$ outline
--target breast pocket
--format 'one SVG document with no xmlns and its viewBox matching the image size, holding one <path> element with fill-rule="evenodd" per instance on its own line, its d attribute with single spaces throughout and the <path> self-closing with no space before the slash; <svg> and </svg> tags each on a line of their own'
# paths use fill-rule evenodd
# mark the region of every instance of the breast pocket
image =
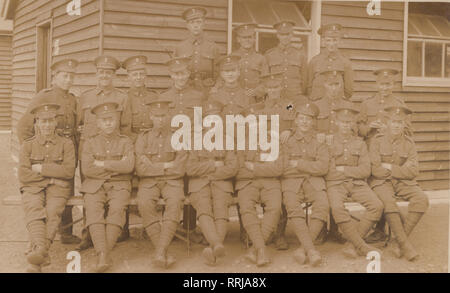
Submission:
<svg viewBox="0 0 450 293">
<path fill-rule="evenodd" d="M 280 57 L 272 57 L 271 59 L 270 57 L 268 64 L 269 62 L 270 71 L 273 72 L 278 72 L 282 71 L 283 67 L 282 60 Z"/>
<path fill-rule="evenodd" d="M 42 163 L 44 161 L 44 157 L 45 157 L 43 153 L 41 152 L 32 152 L 30 156 L 30 160 L 31 164 Z"/>
</svg>

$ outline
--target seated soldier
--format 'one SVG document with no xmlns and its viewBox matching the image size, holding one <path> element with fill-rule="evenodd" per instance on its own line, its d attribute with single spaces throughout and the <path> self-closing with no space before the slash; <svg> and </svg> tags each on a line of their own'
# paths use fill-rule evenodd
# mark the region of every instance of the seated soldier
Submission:
<svg viewBox="0 0 450 293">
<path fill-rule="evenodd" d="M 319 113 L 318 107 L 309 103 L 296 109 L 297 114 L 295 120 L 296 128 L 294 133 L 289 139 L 284 149 L 285 159 L 283 175 L 281 181 L 283 196 L 283 202 L 286 206 L 288 219 L 294 224 L 294 231 L 303 246 L 295 251 L 294 257 L 301 265 L 306 261 L 305 250 L 311 265 L 316 266 L 321 262 L 320 254 L 314 247 L 313 242 L 317 237 L 328 220 L 329 206 L 323 177 L 328 171 L 329 156 L 328 149 L 325 144 L 318 142 L 313 128 L 314 121 Z M 311 221 L 308 228 L 306 224 L 304 211 L 301 204 L 312 202 L 312 206 L 313 212 Z"/>
<path fill-rule="evenodd" d="M 415 179 L 419 173 L 418 158 L 416 148 L 413 139 L 405 134 L 405 128 L 408 114 L 411 114 L 411 110 L 406 107 L 404 103 L 394 101 L 386 106 L 385 110 L 387 114 L 387 128 L 384 134 L 376 135 L 372 140 L 370 147 L 370 155 L 372 163 L 372 177 L 370 181 L 370 185 L 383 203 L 385 207 L 384 211 L 387 222 L 392 230 L 396 240 L 392 246 L 394 252 L 398 258 L 403 254 L 407 260 L 412 261 L 419 257 L 419 255 L 407 238 L 421 218 L 428 207 L 428 198 L 418 185 Z M 401 222 L 400 212 L 395 199 L 396 196 L 409 201 L 408 212 L 404 223 Z"/>
<path fill-rule="evenodd" d="M 155 249 L 154 260 L 155 265 L 161 268 L 167 268 L 175 263 L 175 258 L 167 252 L 169 246 L 174 236 L 180 220 L 184 197 L 184 188 L 183 177 L 185 173 L 185 163 L 189 154 L 183 151 L 175 151 L 172 147 L 171 141 L 172 135 L 169 118 L 169 105 L 172 101 L 161 98 L 150 103 L 150 118 L 153 124 L 152 129 L 138 136 L 135 147 L 136 159 L 136 172 L 140 179 L 137 196 L 138 209 L 143 221 L 143 226 Z M 157 205 L 160 196 L 166 201 L 161 226 Z"/>
<path fill-rule="evenodd" d="M 227 231 L 227 226 L 229 218 L 228 213 L 229 207 L 232 201 L 233 185 L 231 180 L 235 175 L 237 171 L 237 157 L 235 151 L 219 150 L 214 149 L 208 150 L 206 146 L 203 150 L 192 150 L 189 155 L 187 173 L 189 177 L 189 197 L 193 207 L 197 212 L 197 216 L 201 230 L 206 239 L 210 245 L 203 250 L 203 254 L 206 264 L 211 265 L 216 264 L 219 257 L 224 256 L 224 248 L 223 244 Z M 206 115 L 219 115 L 220 118 L 222 104 L 213 101 L 209 101 L 203 108 Z M 204 134 L 208 132 L 208 128 L 203 128 Z"/>
<path fill-rule="evenodd" d="M 348 241 L 343 252 L 348 257 L 355 258 L 359 255 L 366 256 L 368 252 L 372 251 L 376 249 L 366 244 L 363 239 L 375 222 L 379 220 L 383 211 L 383 206 L 381 202 L 365 181 L 370 175 L 370 160 L 366 145 L 363 140 L 353 134 L 352 131 L 358 111 L 352 102 L 342 101 L 335 110 L 337 115 L 336 119 L 337 131 L 334 136 L 332 145 L 330 148 L 330 158 L 329 171 L 326 177 L 328 196 L 330 206 L 333 218 L 341 231 L 344 237 Z M 345 207 L 343 202 L 349 197 L 364 206 L 366 210 L 357 227 L 352 222 L 349 211 Z"/>
<path fill-rule="evenodd" d="M 130 199 L 131 187 L 131 179 L 135 161 L 133 143 L 129 137 L 119 133 L 118 125 L 120 117 L 119 104 L 112 102 L 106 102 L 93 107 L 90 112 L 96 116 L 96 124 L 100 132 L 87 140 L 83 149 L 82 160 L 82 168 L 85 178 L 80 191 L 84 193 L 84 198 L 86 213 L 86 226 L 89 230 L 98 258 L 96 272 L 102 272 L 108 269 L 112 264 L 110 254 L 121 232 L 126 220 L 126 209 Z"/>
<path fill-rule="evenodd" d="M 280 217 L 282 197 L 281 192 L 281 186 L 279 178 L 283 171 L 283 160 L 281 151 L 276 160 L 268 161 L 264 160 L 267 155 L 263 150 L 251 150 L 247 149 L 242 151 L 237 151 L 239 167 L 236 177 L 236 190 L 238 194 L 239 207 L 243 225 L 253 245 L 246 256 L 251 261 L 257 264 L 257 266 L 263 266 L 270 263 L 271 261 L 266 250 L 266 243 L 271 235 L 275 231 Z M 264 215 L 261 224 L 258 218 L 257 211 L 255 206 L 258 202 L 262 204 L 264 208 Z M 268 139 L 278 139 L 278 135 L 273 135 L 268 131 Z M 249 128 L 257 128 L 256 124 L 249 124 Z M 268 125 L 267 130 L 272 129 Z M 268 119 L 272 118 L 269 115 Z"/>
<path fill-rule="evenodd" d="M 57 104 L 42 104 L 33 108 L 30 113 L 34 115 L 36 120 L 35 125 L 36 135 L 24 141 L 21 147 L 19 161 L 18 177 L 20 182 L 20 189 L 27 227 L 31 244 L 31 250 L 27 255 L 28 267 L 26 272 L 41 272 L 41 266 L 50 264 L 48 251 L 55 236 L 67 201 L 71 194 L 71 184 L 75 171 L 75 154 L 74 145 L 71 139 L 57 135 L 55 131 L 57 124 L 57 110 L 61 107 Z"/>
</svg>

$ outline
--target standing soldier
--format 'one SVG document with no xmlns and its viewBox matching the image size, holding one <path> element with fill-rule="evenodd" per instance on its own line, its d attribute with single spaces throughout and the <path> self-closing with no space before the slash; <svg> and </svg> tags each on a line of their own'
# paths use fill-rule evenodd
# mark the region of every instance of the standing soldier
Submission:
<svg viewBox="0 0 450 293">
<path fill-rule="evenodd" d="M 294 230 L 303 247 L 300 248 L 295 251 L 294 258 L 302 265 L 305 261 L 305 251 L 312 266 L 315 266 L 321 263 L 320 253 L 314 248 L 313 242 L 317 237 L 326 223 L 329 215 L 329 206 L 326 191 L 325 181 L 323 177 L 328 173 L 329 155 L 327 146 L 317 140 L 313 127 L 314 121 L 320 112 L 316 105 L 308 103 L 296 109 L 296 129 L 293 135 L 289 139 L 285 147 L 285 161 L 283 175 L 281 181 L 283 196 L 283 201 L 286 207 L 289 220 L 294 224 Z M 308 230 L 305 220 L 305 214 L 301 205 L 303 203 L 312 203 L 313 212 L 312 217 Z"/>
<path fill-rule="evenodd" d="M 127 70 L 129 79 L 131 83 L 131 87 L 128 91 L 128 98 L 131 109 L 131 139 L 135 142 L 139 133 L 143 132 L 151 128 L 151 121 L 148 114 L 149 108 L 147 104 L 158 98 L 158 94 L 151 90 L 147 89 L 145 84 L 147 73 L 146 69 L 147 57 L 145 56 L 131 56 L 122 63 L 123 68 Z"/>
<path fill-rule="evenodd" d="M 366 145 L 363 140 L 352 133 L 352 126 L 356 121 L 356 116 L 358 112 L 353 103 L 346 101 L 342 101 L 335 110 L 337 113 L 336 119 L 337 131 L 334 136 L 332 146 L 330 149 L 330 158 L 329 171 L 326 177 L 328 196 L 330 206 L 333 218 L 345 237 L 348 241 L 343 252 L 346 256 L 354 258 L 360 255 L 366 256 L 368 252 L 376 249 L 366 244 L 363 239 L 370 229 L 381 216 L 383 209 L 383 205 L 376 195 L 366 183 L 366 179 L 370 176 L 371 172 L 370 160 Z M 350 214 L 344 205 L 345 199 L 350 196 L 355 201 L 364 206 L 366 210 L 357 227 L 352 223 Z"/>
<path fill-rule="evenodd" d="M 245 151 L 237 151 L 239 168 L 236 177 L 236 190 L 238 194 L 239 207 L 243 225 L 253 245 L 245 257 L 259 266 L 263 266 L 271 262 L 270 258 L 266 249 L 266 244 L 271 234 L 275 231 L 280 216 L 282 199 L 281 186 L 279 178 L 282 174 L 283 170 L 283 155 L 280 151 L 278 158 L 272 158 L 273 160 L 267 160 L 265 152 L 258 148 L 258 150 L 249 150 L 248 145 Z M 259 201 L 264 207 L 264 216 L 260 223 L 257 213 L 256 205 Z M 267 125 L 268 139 L 278 139 L 278 135 L 272 135 L 270 125 Z M 250 127 L 258 127 L 256 123 L 248 125 Z M 268 122 L 271 117 L 269 115 Z"/>
<path fill-rule="evenodd" d="M 314 56 L 309 63 L 307 72 L 308 78 L 306 87 L 306 91 L 311 100 L 315 101 L 323 95 L 323 87 L 324 77 L 320 75 L 323 71 L 334 70 L 338 70 L 344 73 L 339 77 L 343 85 L 338 95 L 349 99 L 353 94 L 353 73 L 351 61 L 340 52 L 338 47 L 342 32 L 342 26 L 338 24 L 327 24 L 318 29 L 318 34 L 321 35 L 321 40 L 323 48 L 318 55 Z"/>
<path fill-rule="evenodd" d="M 185 57 L 177 57 L 170 60 L 165 64 L 168 66 L 170 76 L 172 80 L 173 84 L 171 88 L 161 94 L 161 99 L 170 101 L 169 107 L 170 113 L 169 111 L 170 116 L 174 116 L 178 114 L 183 114 L 188 115 L 193 122 L 193 107 L 198 106 L 200 108 L 206 99 L 203 93 L 189 84 L 189 80 L 191 73 L 189 69 L 189 65 L 190 59 Z"/>
<path fill-rule="evenodd" d="M 372 139 L 376 134 L 382 134 L 386 128 L 386 118 L 384 110 L 385 106 L 396 102 L 403 103 L 403 99 L 392 94 L 392 91 L 394 87 L 395 78 L 399 72 L 394 69 L 387 68 L 374 71 L 378 91 L 374 96 L 366 100 L 361 103 L 361 111 L 358 120 L 358 127 L 359 135 L 363 137 L 369 147 Z M 385 218 L 383 216 L 372 233 L 367 236 L 367 242 L 372 243 L 382 241 L 387 237 L 384 231 L 385 227 Z M 407 119 L 407 123 L 406 132 L 410 128 L 409 124 Z"/>
<path fill-rule="evenodd" d="M 174 236 L 179 223 L 183 204 L 184 194 L 183 177 L 185 173 L 185 165 L 188 155 L 185 151 L 175 151 L 172 147 L 171 141 L 172 133 L 170 126 L 169 109 L 170 100 L 161 99 L 150 102 L 150 117 L 153 124 L 153 128 L 139 135 L 135 145 L 136 161 L 136 173 L 140 177 L 137 198 L 138 208 L 143 220 L 143 226 L 152 243 L 155 248 L 154 261 L 155 265 L 161 268 L 167 268 L 174 264 L 175 260 L 174 256 L 168 254 L 168 248 Z M 161 226 L 157 205 L 158 201 L 161 196 L 165 201 L 165 207 Z"/>
<path fill-rule="evenodd" d="M 98 130 L 96 120 L 96 116 L 90 111 L 93 107 L 99 104 L 107 102 L 114 102 L 119 104 L 120 120 L 118 128 L 121 134 L 131 136 L 131 110 L 127 94 L 113 87 L 113 81 L 116 70 L 120 68 L 121 64 L 116 58 L 105 55 L 101 55 L 94 60 L 97 70 L 96 74 L 97 80 L 97 87 L 86 91 L 80 96 L 77 111 L 77 129 L 80 134 L 80 138 L 78 148 L 79 160 L 82 161 L 83 148 L 84 142 L 91 137 L 98 134 Z M 92 245 L 88 234 L 83 231 L 82 240 L 79 247 L 80 250 L 86 249 Z M 84 182 L 84 172 L 80 166 L 81 181 Z M 119 238 L 119 242 L 128 236 L 126 232 Z"/>
<path fill-rule="evenodd" d="M 255 40 L 256 42 L 255 32 L 256 24 L 244 24 L 239 26 L 235 29 L 237 42 L 239 43 L 239 49 L 238 49 L 232 53 L 240 57 L 240 81 L 241 85 L 246 91 L 246 95 L 258 102 L 263 102 L 265 93 L 264 87 L 261 82 L 261 75 L 265 75 L 270 71 L 265 57 L 255 51 Z"/>
<path fill-rule="evenodd" d="M 229 218 L 228 211 L 230 205 L 232 201 L 233 185 L 231 179 L 236 175 L 238 164 L 237 157 L 235 151 L 223 150 L 207 149 L 214 146 L 207 146 L 202 150 L 194 150 L 190 152 L 188 162 L 187 174 L 189 177 L 189 194 L 190 201 L 197 212 L 197 216 L 202 232 L 210 246 L 203 250 L 203 254 L 206 264 L 211 265 L 216 264 L 219 257 L 224 256 L 224 248 L 223 244 L 227 231 L 227 226 Z M 205 115 L 220 115 L 222 104 L 212 101 L 205 105 Z M 208 129 L 204 128 L 204 135 Z"/>
<path fill-rule="evenodd" d="M 205 17 L 207 13 L 206 9 L 199 7 L 192 7 L 183 12 L 182 17 L 186 22 L 187 27 L 190 33 L 190 36 L 179 44 L 177 46 L 175 50 L 175 56 L 180 57 L 190 57 L 190 63 L 191 79 L 195 89 L 202 91 L 206 94 L 214 84 L 215 82 L 217 70 L 215 68 L 215 63 L 219 55 L 219 48 L 215 42 L 207 38 L 204 33 Z"/>
<path fill-rule="evenodd" d="M 57 115 L 57 120 L 56 133 L 61 136 L 71 139 L 76 148 L 78 144 L 78 140 L 76 130 L 76 114 L 77 104 L 76 97 L 68 91 L 72 85 L 78 62 L 73 59 L 65 59 L 54 63 L 51 67 L 53 78 L 51 88 L 40 91 L 31 101 L 25 113 L 18 122 L 17 129 L 18 138 L 20 143 L 29 138 L 35 136 L 34 121 L 34 116 L 29 112 L 35 107 L 44 103 L 54 103 L 60 105 Z M 61 227 L 67 226 L 69 227 L 60 230 L 62 244 L 76 244 L 80 242 L 79 238 L 72 234 L 72 206 L 67 206 L 62 215 Z M 74 182 L 72 182 L 71 189 L 71 195 L 74 196 Z"/>
<path fill-rule="evenodd" d="M 56 104 L 43 103 L 31 109 L 29 114 L 34 115 L 36 119 L 36 135 L 25 140 L 21 147 L 19 161 L 18 177 L 20 182 L 20 189 L 27 227 L 31 244 L 31 249 L 26 256 L 29 264 L 27 272 L 41 272 L 41 266 L 50 264 L 48 252 L 58 229 L 63 211 L 67 201 L 71 194 L 71 187 L 75 171 L 75 154 L 73 142 L 68 138 L 56 135 L 57 113 L 60 106 Z"/>
<path fill-rule="evenodd" d="M 283 21 L 274 25 L 274 27 L 277 31 L 277 36 L 279 43 L 277 46 L 267 51 L 265 54 L 269 67 L 271 73 L 275 73 L 282 72 L 282 83 L 283 93 L 286 97 L 291 98 L 295 97 L 302 98 L 302 104 L 306 103 L 306 98 L 301 95 L 305 94 L 307 66 L 307 60 L 304 51 L 296 48 L 292 46 L 292 39 L 294 35 L 293 30 L 295 23 L 291 21 Z"/>
<path fill-rule="evenodd" d="M 395 241 L 392 247 L 398 258 L 403 254 L 407 260 L 412 261 L 420 256 L 409 241 L 408 237 L 427 209 L 429 204 L 427 196 L 418 185 L 415 179 L 418 175 L 419 171 L 417 151 L 413 140 L 404 133 L 407 117 L 412 112 L 402 103 L 393 101 L 393 103 L 386 105 L 385 110 L 388 116 L 386 133 L 375 136 L 372 140 L 370 147 L 370 153 L 372 164 L 372 177 L 370 181 L 370 185 L 386 207 L 384 209 L 385 217 L 395 237 Z M 409 201 L 408 212 L 405 222 L 402 224 L 400 213 L 395 198 L 396 196 Z"/>
<path fill-rule="evenodd" d="M 84 192 L 84 198 L 86 213 L 86 226 L 89 230 L 98 259 L 96 267 L 96 272 L 102 272 L 108 269 L 112 264 L 110 254 L 121 232 L 126 220 L 126 209 L 129 203 L 131 191 L 131 178 L 135 162 L 133 143 L 131 139 L 119 132 L 118 128 L 121 106 L 113 101 L 91 106 L 91 113 L 96 119 L 98 134 L 86 140 L 82 156 L 82 165 L 85 178 L 83 182 L 81 191 Z M 105 211 L 107 205 L 107 213 Z"/>
</svg>

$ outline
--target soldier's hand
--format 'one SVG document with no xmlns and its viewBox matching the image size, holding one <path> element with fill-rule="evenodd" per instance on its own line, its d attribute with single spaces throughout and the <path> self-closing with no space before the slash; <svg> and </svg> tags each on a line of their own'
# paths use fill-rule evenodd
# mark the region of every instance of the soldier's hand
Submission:
<svg viewBox="0 0 450 293">
<path fill-rule="evenodd" d="M 289 130 L 285 130 L 280 134 L 280 138 L 281 144 L 282 144 L 286 143 L 289 138 L 291 134 L 291 131 Z"/>
<path fill-rule="evenodd" d="M 94 160 L 94 165 L 97 167 L 104 167 L 104 161 Z"/>
<path fill-rule="evenodd" d="M 381 121 L 377 120 L 373 121 L 369 124 L 370 129 L 371 128 L 373 128 L 377 129 L 386 127 Z"/>
<path fill-rule="evenodd" d="M 296 160 L 289 160 L 289 166 L 293 168 L 296 168 L 298 165 L 298 161 Z"/>
<path fill-rule="evenodd" d="M 336 166 L 336 170 L 340 172 L 344 172 L 344 166 Z"/>
<path fill-rule="evenodd" d="M 386 163 L 381 163 L 381 166 L 386 169 L 391 170 L 392 170 L 392 164 Z"/>
<path fill-rule="evenodd" d="M 246 168 L 252 171 L 254 170 L 254 164 L 251 162 L 247 161 L 244 163 Z"/>
<path fill-rule="evenodd" d="M 215 161 L 214 164 L 216 168 L 219 167 L 223 167 L 224 166 L 224 162 L 222 161 Z"/>
<path fill-rule="evenodd" d="M 42 169 L 42 165 L 40 164 L 34 164 L 30 167 L 32 167 L 32 171 L 39 173 L 41 173 Z"/>
</svg>

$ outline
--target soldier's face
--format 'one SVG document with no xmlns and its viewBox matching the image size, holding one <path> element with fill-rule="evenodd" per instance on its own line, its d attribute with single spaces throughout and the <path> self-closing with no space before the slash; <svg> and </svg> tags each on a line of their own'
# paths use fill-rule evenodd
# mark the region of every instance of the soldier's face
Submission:
<svg viewBox="0 0 450 293">
<path fill-rule="evenodd" d="M 238 67 L 230 69 L 222 70 L 221 71 L 221 76 L 225 82 L 225 83 L 230 84 L 231 84 L 235 83 L 238 79 L 240 75 L 240 71 Z"/>
<path fill-rule="evenodd" d="M 337 50 L 340 38 L 338 37 L 328 36 L 326 36 L 322 38 L 323 46 L 326 47 L 329 52 L 333 52 Z"/>
<path fill-rule="evenodd" d="M 184 70 L 176 72 L 171 72 L 171 77 L 174 83 L 175 87 L 180 88 L 186 87 L 185 86 L 189 80 L 190 75 L 190 71 L 188 69 L 184 69 Z"/>
<path fill-rule="evenodd" d="M 405 123 L 403 119 L 395 117 L 392 117 L 387 121 L 388 127 L 392 135 L 399 135 L 403 133 L 405 127 Z"/>
<path fill-rule="evenodd" d="M 277 37 L 281 45 L 285 46 L 290 45 L 293 34 L 292 32 L 288 33 L 277 33 Z"/>
<path fill-rule="evenodd" d="M 56 128 L 57 123 L 56 118 L 40 118 L 36 120 L 37 126 L 40 133 L 41 134 L 45 136 L 48 136 L 53 134 Z"/>
<path fill-rule="evenodd" d="M 377 84 L 379 92 L 382 96 L 386 96 L 391 95 L 394 87 L 394 82 L 392 81 L 388 81 L 380 80 L 376 82 L 378 83 Z"/>
<path fill-rule="evenodd" d="M 202 33 L 203 32 L 204 22 L 204 18 L 197 18 L 195 19 L 194 19 L 187 21 L 187 27 L 190 32 L 194 35 L 198 35 Z"/>
<path fill-rule="evenodd" d="M 328 97 L 336 97 L 340 91 L 341 87 L 341 83 L 339 81 L 335 80 L 331 81 L 328 81 L 324 83 L 325 95 Z"/>
<path fill-rule="evenodd" d="M 96 120 L 97 122 L 97 126 L 102 132 L 106 134 L 110 134 L 114 132 L 116 128 L 118 119 L 118 117 L 117 113 L 108 113 L 110 114 L 99 115 Z"/>
<path fill-rule="evenodd" d="M 154 114 L 150 114 L 150 118 L 153 123 L 153 127 L 156 129 L 160 129 L 164 127 L 166 125 L 168 117 L 168 115 L 162 114 L 156 114 L 152 113 Z"/>
<path fill-rule="evenodd" d="M 103 69 L 101 68 L 97 70 L 97 74 L 98 84 L 100 87 L 107 87 L 112 85 L 112 83 L 115 73 L 115 71 L 111 69 Z"/>
<path fill-rule="evenodd" d="M 70 88 L 73 84 L 74 77 L 74 73 L 60 71 L 59 73 L 58 71 L 54 77 L 54 84 L 58 87 L 64 90 L 69 90 Z"/>
<path fill-rule="evenodd" d="M 299 130 L 302 132 L 308 132 L 312 129 L 314 121 L 313 117 L 299 113 L 296 118 L 295 121 L 297 125 L 298 130 Z"/>
<path fill-rule="evenodd" d="M 267 91 L 268 99 L 278 99 L 280 98 L 282 89 L 281 86 L 277 86 L 279 87 L 275 87 L 267 88 L 266 91 Z"/>
<path fill-rule="evenodd" d="M 237 40 L 240 45 L 241 48 L 247 49 L 251 49 L 254 47 L 255 41 L 255 36 L 253 35 L 249 35 L 251 36 L 237 36 Z"/>
<path fill-rule="evenodd" d="M 347 135 L 351 134 L 352 130 L 353 120 L 340 117 L 339 118 L 339 114 L 336 120 L 336 124 L 338 128 L 339 133 L 343 135 Z"/>
<path fill-rule="evenodd" d="M 144 69 L 140 69 L 138 70 L 134 70 L 129 72 L 128 76 L 132 86 L 135 87 L 141 87 L 145 86 L 146 72 Z"/>
</svg>

